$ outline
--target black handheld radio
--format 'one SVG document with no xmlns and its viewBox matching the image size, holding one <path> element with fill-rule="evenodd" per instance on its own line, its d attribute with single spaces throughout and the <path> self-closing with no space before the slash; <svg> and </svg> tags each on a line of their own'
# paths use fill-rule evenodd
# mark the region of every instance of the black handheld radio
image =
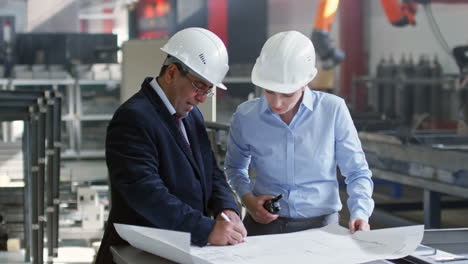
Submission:
<svg viewBox="0 0 468 264">
<path fill-rule="evenodd" d="M 270 200 L 266 201 L 263 206 L 267 211 L 273 214 L 278 214 L 280 210 L 281 210 L 279 201 L 283 196 L 284 195 L 280 194 L 279 195 Z"/>
</svg>

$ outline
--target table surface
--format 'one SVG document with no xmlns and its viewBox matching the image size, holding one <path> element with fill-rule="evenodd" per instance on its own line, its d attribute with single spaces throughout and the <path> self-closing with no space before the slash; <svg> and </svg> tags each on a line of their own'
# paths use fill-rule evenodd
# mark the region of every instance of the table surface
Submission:
<svg viewBox="0 0 468 264">
<path fill-rule="evenodd" d="M 439 229 L 425 230 L 422 244 L 452 253 L 462 255 L 468 258 L 468 228 L 458 228 L 454 229 Z M 127 264 L 131 263 L 136 264 L 171 264 L 175 262 L 166 259 L 140 250 L 129 245 L 127 246 L 112 246 L 111 250 L 115 264 Z M 378 260 L 376 261 L 369 262 L 365 264 L 379 264 L 394 263 L 396 262 L 385 260 Z M 468 263 L 464 261 L 457 261 L 453 263 L 460 264 Z M 444 262 L 444 264 L 452 263 L 452 262 Z M 399 263 L 406 263 L 404 262 L 396 261 Z"/>
</svg>

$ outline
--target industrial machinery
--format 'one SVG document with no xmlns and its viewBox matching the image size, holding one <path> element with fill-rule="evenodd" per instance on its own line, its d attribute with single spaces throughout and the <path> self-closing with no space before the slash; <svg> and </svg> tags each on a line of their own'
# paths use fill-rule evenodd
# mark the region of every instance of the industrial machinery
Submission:
<svg viewBox="0 0 468 264">
<path fill-rule="evenodd" d="M 322 63 L 322 67 L 325 69 L 330 69 L 334 67 L 344 60 L 345 54 L 342 50 L 334 46 L 329 35 L 340 0 L 321 0 L 317 12 L 314 26 L 311 38 L 314 44 L 317 53 Z M 405 0 L 401 2 L 397 0 L 381 0 L 381 4 L 390 23 L 395 26 L 400 27 L 408 25 L 415 25 L 415 16 L 417 8 L 417 4 L 428 4 L 430 0 Z"/>
<path fill-rule="evenodd" d="M 401 188 L 400 184 L 423 189 L 422 202 L 417 204 L 392 203 L 384 205 L 377 204 L 375 217 L 389 225 L 410 224 L 394 217 L 388 211 L 408 210 L 409 206 L 416 210 L 424 209 L 424 221 L 427 227 L 441 227 L 441 209 L 466 208 L 468 184 L 468 142 L 468 125 L 468 46 L 462 46 L 451 49 L 442 36 L 433 16 L 430 3 L 436 1 L 422 0 L 380 0 L 381 4 L 388 20 L 393 26 L 402 27 L 409 25 L 416 25 L 416 12 L 419 5 L 423 7 L 435 37 L 445 51 L 452 55 L 460 69 L 460 75 L 446 75 L 436 56 L 422 56 L 414 59 L 411 54 L 404 54 L 398 59 L 393 56 L 382 58 L 376 69 L 376 76 L 353 76 L 350 105 L 354 123 L 360 132 L 361 140 L 367 159 L 377 183 L 398 183 L 396 189 Z M 345 59 L 345 53 L 333 45 L 329 35 L 340 0 L 322 0 L 319 5 L 311 38 L 314 44 L 323 69 L 332 69 Z M 364 89 L 366 98 L 363 112 L 357 109 L 357 89 Z M 445 201 L 441 198 L 445 195 L 449 195 L 456 201 Z M 395 198 L 399 198 L 399 192 L 395 191 Z"/>
<path fill-rule="evenodd" d="M 452 55 L 460 69 L 460 76 L 448 76 L 443 74 L 443 70 L 437 58 L 430 58 L 426 56 L 421 56 L 418 61 L 414 61 L 411 55 L 403 55 L 398 64 L 392 56 L 387 59 L 382 58 L 377 68 L 375 77 L 355 77 L 353 83 L 351 109 L 358 127 L 372 130 L 385 128 L 389 129 L 403 126 L 409 130 L 425 128 L 454 128 L 445 120 L 453 120 L 455 116 L 460 115 L 460 119 L 464 121 L 460 125 L 466 124 L 466 94 L 465 89 L 468 82 L 468 46 L 461 46 L 451 49 L 443 37 L 432 13 L 431 3 L 443 1 L 415 0 L 380 0 L 381 4 L 388 20 L 393 26 L 400 27 L 416 24 L 415 16 L 419 5 L 423 6 L 434 36 L 446 52 Z M 331 69 L 344 60 L 345 54 L 341 49 L 334 47 L 329 35 L 339 4 L 340 0 L 321 0 L 319 5 L 311 38 L 314 44 L 323 69 Z M 366 113 L 357 113 L 356 94 L 357 89 L 367 89 L 367 103 L 364 107 Z M 453 108 L 453 96 L 458 96 L 460 100 L 460 108 Z"/>
</svg>

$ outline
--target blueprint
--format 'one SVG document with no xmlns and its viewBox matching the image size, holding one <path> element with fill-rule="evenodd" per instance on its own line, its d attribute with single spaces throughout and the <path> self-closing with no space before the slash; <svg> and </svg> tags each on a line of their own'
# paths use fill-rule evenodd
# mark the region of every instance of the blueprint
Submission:
<svg viewBox="0 0 468 264">
<path fill-rule="evenodd" d="M 232 246 L 208 246 L 202 247 L 190 246 L 190 234 L 186 233 L 142 227 L 115 224 L 117 231 L 121 237 L 137 248 L 162 257 L 181 263 L 194 263 L 198 264 L 213 263 L 313 263 L 359 263 L 382 259 L 395 259 L 411 254 L 421 242 L 424 231 L 423 225 L 374 230 L 363 232 L 359 231 L 352 235 L 347 229 L 338 225 L 331 225 L 318 229 L 313 229 L 294 233 L 284 234 L 247 237 L 246 242 Z"/>
</svg>

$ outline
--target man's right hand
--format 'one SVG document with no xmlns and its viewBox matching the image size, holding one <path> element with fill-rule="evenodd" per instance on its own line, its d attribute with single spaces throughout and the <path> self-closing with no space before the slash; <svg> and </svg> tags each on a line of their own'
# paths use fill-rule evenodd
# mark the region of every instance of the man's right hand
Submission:
<svg viewBox="0 0 468 264">
<path fill-rule="evenodd" d="M 237 225 L 234 223 L 222 220 L 217 220 L 214 228 L 210 234 L 208 238 L 208 243 L 215 245 L 221 246 L 228 245 L 234 245 L 239 243 L 244 242 L 244 237 L 243 232 L 245 232 L 245 229 L 242 229 L 241 226 Z"/>
<path fill-rule="evenodd" d="M 270 195 L 255 196 L 251 193 L 248 193 L 242 197 L 242 200 L 252 218 L 257 222 L 263 224 L 267 224 L 277 219 L 279 215 L 272 214 L 266 210 L 263 206 L 263 205 L 267 200 L 271 200 L 275 197 Z"/>
</svg>

